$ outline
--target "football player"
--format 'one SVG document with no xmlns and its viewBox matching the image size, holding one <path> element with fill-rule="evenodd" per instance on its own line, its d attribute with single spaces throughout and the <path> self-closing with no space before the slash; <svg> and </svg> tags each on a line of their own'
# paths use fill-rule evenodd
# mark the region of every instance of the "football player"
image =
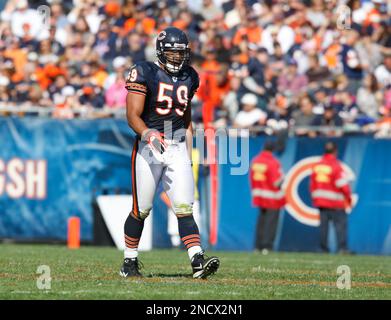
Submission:
<svg viewBox="0 0 391 320">
<path fill-rule="evenodd" d="M 124 277 L 141 276 L 138 258 L 138 244 L 143 231 L 144 221 L 150 213 L 156 189 L 160 181 L 169 198 L 178 221 L 178 228 L 181 239 L 187 249 L 193 271 L 193 278 L 206 278 L 217 271 L 220 263 L 218 257 L 206 257 L 201 246 L 199 230 L 193 216 L 194 188 L 193 174 L 191 165 L 192 137 L 191 109 L 190 102 L 199 85 L 199 78 L 197 73 L 190 65 L 190 51 L 188 39 L 183 31 L 173 27 L 168 27 L 158 35 L 156 42 L 157 61 L 136 63 L 130 70 L 126 83 L 127 93 L 127 118 L 129 125 L 137 135 L 132 154 L 132 174 L 133 208 L 124 225 L 125 241 L 124 262 L 119 274 Z"/>
</svg>

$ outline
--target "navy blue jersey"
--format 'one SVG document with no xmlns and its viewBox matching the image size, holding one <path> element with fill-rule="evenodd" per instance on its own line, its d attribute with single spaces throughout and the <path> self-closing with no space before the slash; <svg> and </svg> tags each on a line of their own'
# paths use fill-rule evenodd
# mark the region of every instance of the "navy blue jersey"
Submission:
<svg viewBox="0 0 391 320">
<path fill-rule="evenodd" d="M 144 108 L 141 117 L 148 128 L 155 129 L 162 133 L 165 133 L 166 137 L 172 134 L 171 130 L 167 131 L 167 124 L 172 127 L 173 132 L 184 128 L 184 112 L 190 106 L 190 102 L 199 85 L 199 78 L 197 72 L 190 66 L 181 71 L 177 76 L 173 76 L 164 71 L 160 66 L 152 62 L 140 62 L 131 67 L 126 83 L 126 87 L 129 92 L 145 95 L 146 96 Z M 166 133 L 165 129 L 166 124 Z"/>
</svg>

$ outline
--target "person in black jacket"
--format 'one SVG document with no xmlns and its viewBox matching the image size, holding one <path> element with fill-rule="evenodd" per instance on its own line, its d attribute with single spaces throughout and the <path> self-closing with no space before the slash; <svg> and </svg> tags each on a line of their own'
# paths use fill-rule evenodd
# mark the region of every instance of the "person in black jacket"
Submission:
<svg viewBox="0 0 391 320">
<path fill-rule="evenodd" d="M 338 115 L 334 107 L 330 105 L 326 105 L 324 108 L 324 112 L 322 115 L 318 115 L 312 122 L 312 126 L 321 126 L 326 128 L 324 129 L 328 129 L 327 127 L 332 130 L 327 130 L 311 131 L 310 136 L 313 137 L 318 135 L 331 136 L 336 136 L 340 135 L 341 131 L 339 130 L 333 130 L 330 128 L 336 127 L 336 128 L 340 127 L 340 129 L 343 125 L 343 121 L 342 118 Z"/>
</svg>

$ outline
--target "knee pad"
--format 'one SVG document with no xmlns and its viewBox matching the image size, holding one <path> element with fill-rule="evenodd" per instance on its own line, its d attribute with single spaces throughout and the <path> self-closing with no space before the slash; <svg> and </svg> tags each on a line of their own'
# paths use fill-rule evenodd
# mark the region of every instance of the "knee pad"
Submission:
<svg viewBox="0 0 391 320">
<path fill-rule="evenodd" d="M 193 214 L 193 204 L 183 203 L 175 203 L 172 208 L 175 214 L 178 215 L 184 215 L 188 216 Z"/>
</svg>

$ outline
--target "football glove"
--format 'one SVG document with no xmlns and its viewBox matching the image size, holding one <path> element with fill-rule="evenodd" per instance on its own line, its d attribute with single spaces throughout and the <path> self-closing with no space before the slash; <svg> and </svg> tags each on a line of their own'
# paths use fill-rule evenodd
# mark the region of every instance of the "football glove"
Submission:
<svg viewBox="0 0 391 320">
<path fill-rule="evenodd" d="M 164 135 L 158 131 L 153 129 L 148 129 L 143 132 L 141 139 L 149 144 L 152 149 L 160 154 L 162 154 L 166 151 L 167 147 L 167 143 L 164 140 Z"/>
</svg>

